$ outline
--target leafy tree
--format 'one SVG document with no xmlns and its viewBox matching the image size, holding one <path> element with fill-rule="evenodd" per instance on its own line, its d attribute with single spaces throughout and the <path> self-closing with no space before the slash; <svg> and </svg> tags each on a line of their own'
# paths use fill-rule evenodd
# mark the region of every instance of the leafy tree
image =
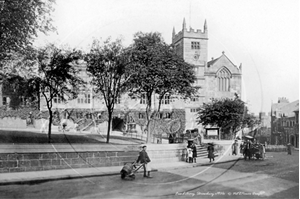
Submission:
<svg viewBox="0 0 300 199">
<path fill-rule="evenodd" d="M 14 109 L 19 108 L 21 102 L 20 98 L 24 98 L 28 102 L 30 106 L 35 106 L 39 109 L 39 89 L 37 85 L 31 84 L 30 76 L 32 64 L 33 66 L 35 62 L 34 53 L 35 55 L 35 49 L 31 47 L 27 47 L 25 52 L 21 54 L 22 53 L 15 52 L 11 55 L 11 59 L 2 61 L 4 67 L 0 71 L 0 82 L 2 85 L 2 90 L 3 94 L 9 96 L 11 100 L 10 103 L 10 107 Z"/>
<path fill-rule="evenodd" d="M 205 126 L 209 125 L 216 126 L 220 128 L 221 133 L 228 134 L 232 133 L 232 135 L 236 135 L 239 130 L 246 127 L 250 127 L 256 123 L 257 123 L 255 117 L 250 115 L 244 102 L 236 95 L 234 99 L 225 98 L 219 99 L 213 99 L 211 103 L 205 103 L 200 109 L 198 113 L 198 124 L 201 124 Z"/>
<path fill-rule="evenodd" d="M 21 103 L 21 97 L 25 97 L 28 93 L 29 96 L 29 92 L 27 92 L 28 87 L 27 86 L 27 81 L 23 78 L 20 76 L 16 75 L 12 75 L 8 78 L 7 78 L 3 81 L 2 88 L 2 93 L 7 96 L 9 96 L 11 100 L 9 106 L 14 109 L 20 108 L 19 107 Z"/>
<path fill-rule="evenodd" d="M 10 56 L 15 52 L 19 52 L 23 53 L 27 46 L 31 46 L 34 40 L 37 36 L 39 32 L 44 33 L 55 30 L 52 24 L 51 14 L 55 0 L 21 0 L 23 1 L 15 0 L 4 0 L 3 6 L 0 12 L 0 60 L 2 61 L 7 58 L 7 59 L 11 59 Z"/>
<path fill-rule="evenodd" d="M 94 87 L 94 91 L 97 93 L 101 93 L 104 99 L 108 112 L 108 118 L 107 143 L 109 143 L 110 134 L 112 121 L 112 116 L 116 100 L 124 90 L 124 84 L 131 76 L 125 76 L 125 72 L 126 68 L 130 62 L 129 61 L 128 51 L 124 50 L 120 39 L 112 42 L 110 39 L 107 39 L 102 46 L 99 41 L 95 40 L 94 41 L 90 51 L 91 52 L 87 54 L 85 59 L 87 63 L 87 70 L 92 78 L 91 83 Z"/>
<path fill-rule="evenodd" d="M 161 101 L 165 94 L 182 95 L 189 96 L 195 92 L 195 90 L 192 86 L 195 80 L 195 74 L 194 76 L 193 66 L 186 63 L 183 59 L 178 57 L 172 47 L 166 44 L 163 40 L 160 33 L 145 33 L 139 32 L 134 35 L 134 42 L 130 48 L 132 64 L 127 72 L 132 75 L 127 84 L 127 88 L 129 89 L 129 93 L 134 96 L 135 95 L 139 97 L 145 96 L 146 100 L 146 116 L 147 142 L 151 142 L 151 135 L 150 122 L 155 117 L 155 113 L 159 110 Z M 152 110 L 152 97 L 155 93 L 159 95 L 159 107 L 157 111 Z"/>
<path fill-rule="evenodd" d="M 51 143 L 51 128 L 53 117 L 52 107 L 53 105 L 53 99 L 56 97 L 62 101 L 62 102 L 66 102 L 68 100 L 75 99 L 80 91 L 80 88 L 84 87 L 84 82 L 79 76 L 79 69 L 77 61 L 81 58 L 81 54 L 79 51 L 73 50 L 72 51 L 60 49 L 53 45 L 49 45 L 41 49 L 37 50 L 36 57 L 36 64 L 31 68 L 30 75 L 30 82 L 38 87 L 45 100 L 48 109 L 49 115 L 48 142 Z"/>
</svg>

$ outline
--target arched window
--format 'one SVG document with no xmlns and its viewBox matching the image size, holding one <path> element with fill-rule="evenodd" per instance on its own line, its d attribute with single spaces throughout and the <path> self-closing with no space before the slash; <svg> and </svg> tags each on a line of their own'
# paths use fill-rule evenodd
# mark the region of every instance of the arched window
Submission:
<svg viewBox="0 0 300 199">
<path fill-rule="evenodd" d="M 230 91 L 230 84 L 231 74 L 229 70 L 225 67 L 221 68 L 217 73 L 216 76 L 218 80 L 218 90 L 221 91 Z"/>
</svg>

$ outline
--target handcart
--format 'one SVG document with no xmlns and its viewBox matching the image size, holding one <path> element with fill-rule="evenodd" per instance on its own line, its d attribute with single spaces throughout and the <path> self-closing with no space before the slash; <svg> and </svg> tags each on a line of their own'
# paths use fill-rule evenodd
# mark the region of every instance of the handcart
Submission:
<svg viewBox="0 0 300 199">
<path fill-rule="evenodd" d="M 125 163 L 121 171 L 120 170 L 121 178 L 121 179 L 125 179 L 127 177 L 131 178 L 133 181 L 135 178 L 135 174 L 144 164 L 144 163 L 139 165 L 138 166 L 136 162 L 131 162 L 133 163 Z"/>
</svg>

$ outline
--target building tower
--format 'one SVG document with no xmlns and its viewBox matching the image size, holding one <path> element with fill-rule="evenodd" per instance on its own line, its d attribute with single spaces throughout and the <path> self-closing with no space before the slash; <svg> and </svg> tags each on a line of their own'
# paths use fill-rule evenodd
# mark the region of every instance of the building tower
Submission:
<svg viewBox="0 0 300 199">
<path fill-rule="evenodd" d="M 194 86 L 198 86 L 198 94 L 189 101 L 190 102 L 185 103 L 186 123 L 186 129 L 192 129 L 197 128 L 196 116 L 199 106 L 204 102 L 205 98 L 205 78 L 204 74 L 207 63 L 208 51 L 208 37 L 207 24 L 205 19 L 203 31 L 199 29 L 195 30 L 190 27 L 188 31 L 185 20 L 184 18 L 182 26 L 182 30 L 176 34 L 175 29 L 173 27 L 172 42 L 177 54 L 181 57 L 188 63 L 194 66 L 195 73 L 196 79 Z"/>
<path fill-rule="evenodd" d="M 191 28 L 189 30 L 186 28 L 186 24 L 185 19 L 183 21 L 182 30 L 176 34 L 175 32 L 175 28 L 173 28 L 172 41 L 172 43 L 174 46 L 177 54 L 181 57 L 187 62 L 195 66 L 196 77 L 197 77 L 196 85 L 202 87 L 204 86 L 204 70 L 207 62 L 208 48 L 208 37 L 207 24 L 206 19 L 204 23 L 204 27 L 203 31 L 199 29 L 195 30 Z"/>
<path fill-rule="evenodd" d="M 188 63 L 194 65 L 194 68 L 196 76 L 196 80 L 195 84 L 199 89 L 199 98 L 197 101 L 203 102 L 204 98 L 203 93 L 204 95 L 205 79 L 204 74 L 207 63 L 208 51 L 208 32 L 206 19 L 204 23 L 203 31 L 199 29 L 195 30 L 190 27 L 189 31 L 186 27 L 186 23 L 184 18 L 182 26 L 182 30 L 175 34 L 175 30 L 173 27 L 172 42 L 174 46 L 177 54 L 181 57 Z"/>
</svg>

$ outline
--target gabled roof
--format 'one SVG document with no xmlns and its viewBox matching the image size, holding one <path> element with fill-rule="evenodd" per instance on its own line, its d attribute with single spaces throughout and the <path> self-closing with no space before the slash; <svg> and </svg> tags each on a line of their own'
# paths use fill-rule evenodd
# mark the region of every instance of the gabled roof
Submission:
<svg viewBox="0 0 300 199">
<path fill-rule="evenodd" d="M 293 112 L 299 110 L 299 100 L 296 100 L 296 101 L 289 103 L 277 103 L 272 105 L 272 112 L 277 111 L 276 112 L 276 115 L 273 115 L 273 112 L 272 115 L 272 116 L 281 117 L 279 116 L 284 115 L 286 117 L 292 117 L 296 114 Z"/>
<path fill-rule="evenodd" d="M 208 67 L 214 64 L 220 57 L 219 58 L 209 61 L 207 64 Z"/>
<path fill-rule="evenodd" d="M 223 51 L 221 56 L 216 59 L 212 60 L 207 63 L 207 66 L 210 67 L 210 66 L 215 64 L 220 58 L 225 57 L 233 66 L 238 67 L 234 64 L 233 63 L 233 62 L 226 56 L 224 51 Z"/>
</svg>

